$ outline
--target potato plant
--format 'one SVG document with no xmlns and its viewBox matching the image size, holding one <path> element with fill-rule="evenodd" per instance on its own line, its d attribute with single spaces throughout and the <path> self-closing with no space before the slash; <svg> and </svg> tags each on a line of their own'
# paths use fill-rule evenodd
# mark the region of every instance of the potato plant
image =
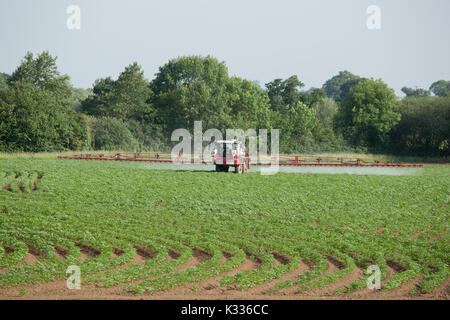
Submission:
<svg viewBox="0 0 450 320">
<path fill-rule="evenodd" d="M 244 175 L 219 174 L 207 171 L 174 170 L 171 166 L 135 163 L 66 160 L 2 159 L 0 164 L 0 179 L 2 186 L 0 197 L 0 289 L 66 278 L 66 267 L 75 264 L 81 267 L 84 283 L 104 288 L 122 285 L 125 291 L 137 294 L 151 294 L 183 285 L 198 287 L 199 282 L 215 277 L 218 286 L 228 286 L 244 291 L 273 280 L 272 294 L 290 287 L 305 292 L 331 285 L 359 268 L 363 271 L 360 279 L 352 280 L 329 294 L 345 295 L 365 288 L 369 274 L 363 272 L 371 265 L 379 265 L 384 293 L 420 278 L 420 294 L 431 292 L 448 279 L 449 251 L 449 207 L 450 167 L 427 166 L 414 176 L 283 173 L 265 177 L 254 171 Z M 191 267 L 183 267 L 201 250 L 204 256 Z M 246 263 L 253 268 L 237 271 L 231 275 L 223 275 Z M 308 264 L 306 272 L 292 273 L 301 263 Z M 36 263 L 26 263 L 28 255 L 35 255 Z M 141 255 L 140 263 L 133 262 L 137 255 Z M 335 271 L 329 272 L 331 264 L 336 264 Z M 286 274 L 289 279 L 278 279 Z"/>
</svg>

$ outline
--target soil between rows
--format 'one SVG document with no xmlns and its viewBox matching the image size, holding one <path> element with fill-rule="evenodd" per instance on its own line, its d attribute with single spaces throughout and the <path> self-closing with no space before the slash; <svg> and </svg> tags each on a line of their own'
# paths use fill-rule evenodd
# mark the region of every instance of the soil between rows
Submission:
<svg viewBox="0 0 450 320">
<path fill-rule="evenodd" d="M 245 290 L 239 290 L 236 285 L 220 286 L 219 279 L 226 275 L 231 276 L 246 270 L 250 271 L 260 268 L 262 263 L 259 257 L 246 252 L 246 257 L 244 262 L 236 268 L 216 276 L 205 279 L 199 282 L 177 287 L 150 295 L 140 295 L 136 296 L 123 290 L 124 284 L 109 288 L 99 288 L 96 284 L 85 285 L 79 290 L 68 290 L 65 280 L 56 280 L 45 283 L 34 284 L 17 287 L 0 289 L 0 299 L 102 299 L 106 300 L 115 299 L 182 299 L 218 299 L 222 300 L 233 299 L 251 300 L 276 299 L 290 300 L 319 299 L 347 299 L 351 300 L 368 299 L 441 299 L 448 300 L 450 296 L 450 280 L 448 279 L 431 293 L 425 294 L 410 295 L 410 289 L 417 288 L 419 293 L 421 276 L 390 291 L 364 289 L 348 293 L 334 294 L 335 289 L 344 287 L 352 282 L 363 278 L 363 270 L 357 267 L 348 275 L 328 285 L 305 292 L 298 292 L 296 285 L 276 291 L 270 290 L 280 281 L 290 280 L 294 282 L 298 276 L 314 267 L 311 262 L 303 261 L 292 271 L 284 274 L 279 278 L 271 280 Z M 185 270 L 210 259 L 211 255 L 201 249 L 193 247 L 191 258 L 185 263 L 179 266 L 176 271 Z M 133 260 L 126 264 L 144 264 L 147 259 L 155 258 L 156 253 L 142 246 L 134 245 L 136 254 Z M 21 264 L 32 264 L 46 257 L 44 253 L 32 245 L 28 245 L 29 252 Z M 382 281 L 383 285 L 391 278 L 394 273 L 406 271 L 406 267 L 394 260 L 387 259 L 388 270 L 386 278 Z M 345 268 L 345 263 L 330 255 L 324 254 L 328 261 L 328 267 L 323 276 Z M 84 244 L 77 243 L 84 259 L 93 258 L 100 254 L 100 250 Z M 274 251 L 275 265 L 286 264 L 290 262 L 290 258 Z M 55 245 L 55 254 L 62 258 L 68 253 L 67 249 Z M 169 248 L 168 260 L 179 258 L 180 254 Z M 222 264 L 234 256 L 222 250 L 223 256 L 220 262 Z M 114 255 L 119 256 L 124 253 L 120 248 L 114 248 Z M 26 293 L 21 295 L 19 288 L 24 288 Z M 7 246 L 5 251 L 12 251 Z"/>
<path fill-rule="evenodd" d="M 191 290 L 190 292 L 182 287 L 172 289 L 166 292 L 150 295 L 140 295 L 136 296 L 121 289 L 116 287 L 99 289 L 93 285 L 85 285 L 79 290 L 69 290 L 67 289 L 65 280 L 52 281 L 47 283 L 24 286 L 19 287 L 26 289 L 26 294 L 22 296 L 17 288 L 0 289 L 0 300 L 16 300 L 20 299 L 29 300 L 92 300 L 96 299 L 103 300 L 200 300 L 310 300 L 334 300 L 338 299 L 347 300 L 434 300 L 438 299 L 445 300 L 449 300 L 450 296 L 450 280 L 446 279 L 441 285 L 430 293 L 411 296 L 409 294 L 410 289 L 419 283 L 420 279 L 418 278 L 399 287 L 389 292 L 380 291 L 360 292 L 355 292 L 358 294 L 351 294 L 333 295 L 329 293 L 309 292 L 298 294 L 276 294 L 250 293 L 245 290 L 241 291 L 236 290 L 231 292 L 204 293 L 201 289 L 197 292 Z"/>
</svg>

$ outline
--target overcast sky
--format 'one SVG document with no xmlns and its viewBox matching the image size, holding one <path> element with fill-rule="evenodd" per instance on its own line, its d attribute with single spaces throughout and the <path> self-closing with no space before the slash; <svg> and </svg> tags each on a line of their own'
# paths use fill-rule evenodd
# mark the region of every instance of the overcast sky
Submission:
<svg viewBox="0 0 450 320">
<path fill-rule="evenodd" d="M 152 79 L 160 66 L 172 58 L 183 55 L 212 55 L 227 64 L 230 74 L 259 81 L 261 85 L 274 79 L 297 74 L 307 87 L 321 87 L 324 82 L 342 69 L 366 77 L 382 78 L 399 94 L 402 86 L 428 88 L 432 82 L 441 79 L 450 80 L 450 0 L 220 0 L 0 0 L 0 71 L 12 73 L 28 50 L 35 53 L 47 50 L 58 57 L 57 63 L 60 71 L 69 74 L 74 86 L 88 88 L 98 78 L 109 76 L 116 78 L 126 65 L 134 61 L 141 64 L 148 79 Z M 69 16 L 65 11 L 70 4 L 78 5 L 81 11 L 81 30 L 69 30 L 65 24 Z M 369 5 L 377 5 L 381 10 L 381 30 L 368 30 L 366 23 L 369 16 L 366 12 Z"/>
</svg>

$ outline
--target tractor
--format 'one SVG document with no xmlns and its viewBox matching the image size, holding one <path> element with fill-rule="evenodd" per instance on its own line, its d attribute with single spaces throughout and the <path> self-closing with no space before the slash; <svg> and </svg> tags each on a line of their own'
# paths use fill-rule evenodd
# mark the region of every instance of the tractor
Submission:
<svg viewBox="0 0 450 320">
<path fill-rule="evenodd" d="M 220 140 L 215 142 L 214 149 L 212 153 L 213 157 L 213 162 L 215 166 L 216 172 L 228 172 L 230 167 L 234 167 L 234 172 L 239 174 L 245 172 L 247 172 L 250 167 L 250 161 L 249 156 L 246 152 L 246 148 L 244 144 L 240 141 L 235 139 L 236 140 Z"/>
</svg>

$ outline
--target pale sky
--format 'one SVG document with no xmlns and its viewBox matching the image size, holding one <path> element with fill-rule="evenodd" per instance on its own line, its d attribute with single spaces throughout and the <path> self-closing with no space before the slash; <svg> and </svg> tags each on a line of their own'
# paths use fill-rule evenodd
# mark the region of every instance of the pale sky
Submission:
<svg viewBox="0 0 450 320">
<path fill-rule="evenodd" d="M 402 86 L 428 88 L 432 82 L 441 79 L 450 80 L 450 0 L 206 0 L 0 0 L 0 72 L 12 73 L 28 50 L 35 53 L 47 50 L 58 57 L 57 63 L 60 71 L 69 74 L 73 86 L 89 88 L 97 78 L 109 76 L 116 78 L 125 66 L 135 61 L 142 65 L 146 77 L 151 81 L 159 67 L 172 58 L 184 55 L 212 55 L 227 64 L 230 74 L 257 81 L 262 85 L 276 78 L 286 78 L 295 73 L 308 87 L 321 87 L 325 81 L 343 69 L 365 77 L 381 78 L 399 94 Z M 70 4 L 78 5 L 81 11 L 81 30 L 69 30 L 65 24 L 69 16 L 65 11 Z M 369 5 L 377 5 L 381 10 L 381 30 L 369 30 L 365 24 L 369 16 L 366 12 Z"/>
</svg>

